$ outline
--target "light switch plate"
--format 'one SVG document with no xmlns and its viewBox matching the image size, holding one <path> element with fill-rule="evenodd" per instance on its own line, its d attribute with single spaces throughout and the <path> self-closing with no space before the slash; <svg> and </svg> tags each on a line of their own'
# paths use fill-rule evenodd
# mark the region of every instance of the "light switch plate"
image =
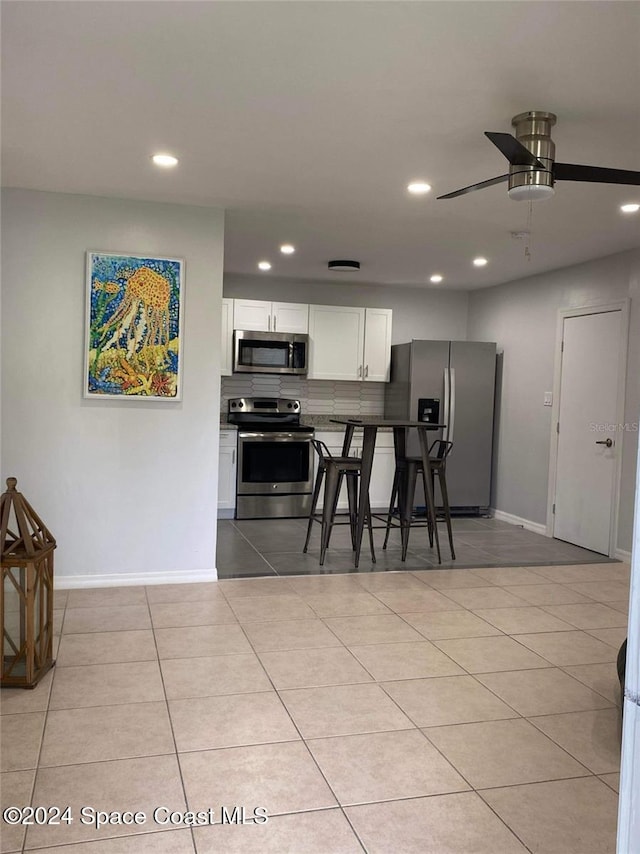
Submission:
<svg viewBox="0 0 640 854">
<path fill-rule="evenodd" d="M 544 393 L 544 406 L 552 406 L 553 402 L 553 396 L 552 392 L 548 391 Z"/>
</svg>

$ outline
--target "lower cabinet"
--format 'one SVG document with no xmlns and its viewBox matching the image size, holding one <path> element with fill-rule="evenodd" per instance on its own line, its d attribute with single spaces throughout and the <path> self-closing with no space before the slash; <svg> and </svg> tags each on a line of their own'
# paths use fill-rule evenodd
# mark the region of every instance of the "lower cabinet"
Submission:
<svg viewBox="0 0 640 854">
<path fill-rule="evenodd" d="M 235 511 L 236 497 L 236 465 L 237 430 L 221 430 L 220 435 L 218 482 L 218 511 L 233 511 L 220 514 L 228 517 Z"/>
<path fill-rule="evenodd" d="M 395 468 L 395 457 L 392 433 L 378 432 L 376 442 L 372 472 L 369 490 L 372 511 L 387 511 L 390 499 Z M 343 432 L 316 432 L 315 437 L 325 443 L 332 455 L 341 457 L 343 436 Z M 353 456 L 362 456 L 362 434 L 355 433 L 350 451 Z M 345 512 L 348 508 L 346 485 L 343 483 L 338 504 L 338 509 Z M 318 501 L 318 510 L 323 507 L 324 483 Z M 317 470 L 317 456 L 314 475 Z"/>
</svg>

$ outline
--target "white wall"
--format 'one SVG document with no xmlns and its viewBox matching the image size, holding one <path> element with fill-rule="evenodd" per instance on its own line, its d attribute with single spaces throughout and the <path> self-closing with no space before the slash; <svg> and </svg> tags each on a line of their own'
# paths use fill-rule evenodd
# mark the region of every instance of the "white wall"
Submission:
<svg viewBox="0 0 640 854">
<path fill-rule="evenodd" d="M 638 422 L 640 401 L 640 251 L 632 251 L 517 281 L 470 294 L 468 336 L 470 340 L 496 341 L 500 352 L 498 401 L 492 506 L 537 523 L 546 524 L 548 469 L 551 442 L 551 408 L 542 406 L 544 393 L 553 389 L 555 335 L 558 310 L 632 298 L 625 409 L 625 422 Z M 622 477 L 618 532 L 618 548 L 628 551 L 631 547 L 638 433 L 628 432 L 623 435 Z"/>
<path fill-rule="evenodd" d="M 23 491 L 57 539 L 56 582 L 61 586 L 96 585 L 215 578 L 215 557 L 220 377 L 220 305 L 222 290 L 223 212 L 211 209 L 19 190 L 3 191 L 2 326 L 2 439 L 0 463 L 3 478 L 15 474 Z M 82 399 L 85 297 L 85 254 L 87 250 L 146 253 L 185 259 L 185 292 L 183 400 L 175 403 Z"/>
<path fill-rule="evenodd" d="M 404 343 L 412 339 L 467 340 L 467 321 L 468 293 L 461 291 L 447 291 L 434 288 L 414 288 L 391 285 L 377 285 L 338 281 L 299 281 L 274 278 L 268 274 L 260 276 L 243 276 L 228 274 L 224 276 L 224 296 L 231 298 L 261 299 L 314 304 L 389 308 L 393 310 L 392 343 Z"/>
</svg>

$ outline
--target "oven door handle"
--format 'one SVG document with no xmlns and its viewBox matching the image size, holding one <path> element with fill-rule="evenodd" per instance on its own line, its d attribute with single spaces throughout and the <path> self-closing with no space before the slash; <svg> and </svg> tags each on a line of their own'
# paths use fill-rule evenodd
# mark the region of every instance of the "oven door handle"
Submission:
<svg viewBox="0 0 640 854">
<path fill-rule="evenodd" d="M 238 433 L 239 440 L 264 441 L 288 441 L 295 440 L 303 442 L 309 442 L 313 437 L 313 433 L 301 432 L 287 432 L 283 431 L 273 432 L 247 432 L 243 431 Z"/>
</svg>

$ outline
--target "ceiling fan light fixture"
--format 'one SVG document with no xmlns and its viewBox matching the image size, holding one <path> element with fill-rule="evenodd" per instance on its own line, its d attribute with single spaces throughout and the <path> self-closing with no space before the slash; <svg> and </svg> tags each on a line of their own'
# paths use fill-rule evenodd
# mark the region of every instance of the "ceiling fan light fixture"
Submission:
<svg viewBox="0 0 640 854">
<path fill-rule="evenodd" d="M 509 198 L 515 201 L 543 201 L 551 198 L 555 193 L 554 187 L 548 185 L 534 184 L 529 184 L 512 187 L 508 191 Z"/>
<path fill-rule="evenodd" d="M 337 259 L 328 262 L 328 270 L 335 272 L 356 272 L 360 270 L 360 262 L 351 260 L 344 260 Z"/>
</svg>

